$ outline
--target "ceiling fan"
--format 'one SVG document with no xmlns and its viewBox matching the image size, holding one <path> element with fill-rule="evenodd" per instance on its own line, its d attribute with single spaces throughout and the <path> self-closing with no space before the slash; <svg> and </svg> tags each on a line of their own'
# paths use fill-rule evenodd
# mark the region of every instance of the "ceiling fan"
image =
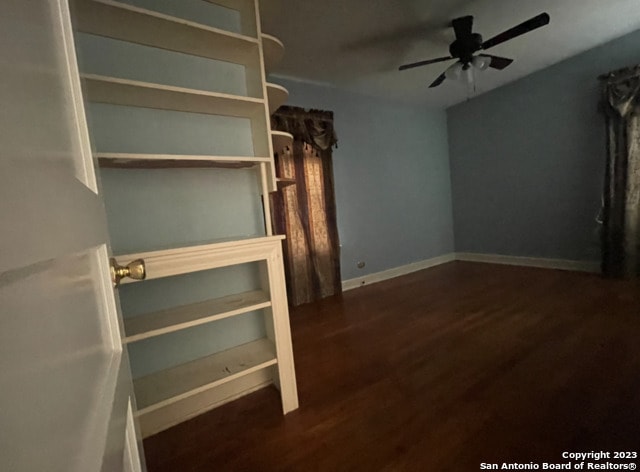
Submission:
<svg viewBox="0 0 640 472">
<path fill-rule="evenodd" d="M 403 65 L 399 67 L 400 71 L 455 59 L 459 60 L 451 66 L 430 85 L 431 88 L 441 85 L 445 79 L 457 79 L 463 71 L 471 71 L 472 66 L 482 71 L 489 67 L 500 70 L 504 69 L 512 63 L 513 59 L 485 54 L 474 55 L 476 52 L 486 50 L 546 25 L 551 21 L 548 13 L 542 13 L 484 42 L 481 35 L 472 32 L 473 24 L 473 15 L 454 19 L 451 24 L 455 32 L 456 40 L 449 46 L 450 56 Z"/>
</svg>

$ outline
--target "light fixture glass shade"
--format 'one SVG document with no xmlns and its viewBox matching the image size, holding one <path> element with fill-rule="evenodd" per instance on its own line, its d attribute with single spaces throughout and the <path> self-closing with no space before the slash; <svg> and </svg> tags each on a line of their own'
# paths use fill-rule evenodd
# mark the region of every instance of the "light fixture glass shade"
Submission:
<svg viewBox="0 0 640 472">
<path fill-rule="evenodd" d="M 465 70 L 466 73 L 466 77 L 467 83 L 470 87 L 471 86 L 474 84 L 475 77 L 474 76 L 474 69 L 473 67 L 469 67 Z"/>
<path fill-rule="evenodd" d="M 491 58 L 487 57 L 479 56 L 475 56 L 472 60 L 472 65 L 477 69 L 483 71 L 490 67 L 491 62 Z"/>
<path fill-rule="evenodd" d="M 462 63 L 458 62 L 456 62 L 456 63 L 449 67 L 445 72 L 445 77 L 450 80 L 456 80 L 460 78 L 463 67 L 464 67 Z"/>
</svg>

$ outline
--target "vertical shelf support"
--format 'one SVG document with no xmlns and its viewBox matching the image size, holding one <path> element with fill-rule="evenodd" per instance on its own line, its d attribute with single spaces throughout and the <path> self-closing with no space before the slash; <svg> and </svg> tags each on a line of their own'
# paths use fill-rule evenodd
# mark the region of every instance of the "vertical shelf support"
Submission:
<svg viewBox="0 0 640 472">
<path fill-rule="evenodd" d="M 278 359 L 277 370 L 277 376 L 274 376 L 274 383 L 280 391 L 283 411 L 285 415 L 299 407 L 290 328 L 282 250 L 281 244 L 277 244 L 273 249 L 266 261 L 266 267 L 262 274 L 264 287 L 269 287 L 272 304 L 270 308 L 266 309 L 265 319 L 267 328 L 267 337 L 275 344 Z"/>
<path fill-rule="evenodd" d="M 262 163 L 260 165 L 260 180 L 262 192 L 263 207 L 266 235 L 269 236 L 273 235 L 273 226 L 271 217 L 271 213 L 269 193 L 269 189 L 267 173 L 268 172 L 266 164 Z"/>
<path fill-rule="evenodd" d="M 264 48 L 262 40 L 262 34 L 260 16 L 259 0 L 251 0 L 254 5 L 254 15 L 259 48 L 259 58 L 260 66 L 259 71 L 262 88 L 262 96 L 265 100 L 265 105 L 264 109 L 266 128 L 264 131 L 268 134 L 268 146 L 269 156 L 273 159 L 270 166 L 269 185 L 271 191 L 278 191 L 277 184 L 274 156 L 274 151 L 270 136 L 271 126 L 271 118 L 267 99 L 268 95 L 264 55 Z"/>
</svg>

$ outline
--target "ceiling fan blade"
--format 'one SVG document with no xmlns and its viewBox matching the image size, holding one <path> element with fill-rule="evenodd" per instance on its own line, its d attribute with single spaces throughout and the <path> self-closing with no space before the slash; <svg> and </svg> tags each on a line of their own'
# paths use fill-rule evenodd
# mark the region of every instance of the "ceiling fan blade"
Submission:
<svg viewBox="0 0 640 472">
<path fill-rule="evenodd" d="M 512 59 L 496 56 L 485 54 L 479 54 L 479 56 L 490 58 L 491 60 L 489 67 L 500 70 L 502 70 L 509 66 L 514 60 Z"/>
<path fill-rule="evenodd" d="M 451 24 L 455 32 L 456 39 L 468 38 L 472 34 L 473 22 L 473 16 L 466 16 L 460 18 L 454 19 Z"/>
<path fill-rule="evenodd" d="M 548 13 L 543 13 L 514 27 L 486 41 L 482 44 L 482 48 L 486 50 L 507 41 L 546 25 L 550 23 L 550 17 Z"/>
<path fill-rule="evenodd" d="M 429 88 L 433 88 L 437 87 L 442 84 L 445 81 L 446 77 L 446 76 L 443 72 L 429 87 Z"/>
<path fill-rule="evenodd" d="M 445 61 L 455 59 L 452 57 L 442 57 L 435 59 L 422 61 L 414 63 L 408 64 L 403 65 L 399 67 L 400 72 L 401 71 L 409 69 L 423 66 L 435 63 L 443 62 Z"/>
</svg>

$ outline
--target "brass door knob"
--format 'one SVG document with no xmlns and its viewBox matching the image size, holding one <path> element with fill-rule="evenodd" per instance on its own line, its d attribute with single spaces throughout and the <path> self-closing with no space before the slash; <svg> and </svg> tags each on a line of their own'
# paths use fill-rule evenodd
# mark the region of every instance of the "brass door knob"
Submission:
<svg viewBox="0 0 640 472">
<path fill-rule="evenodd" d="M 120 266 L 117 262 L 115 258 L 110 258 L 110 267 L 111 277 L 114 287 L 118 287 L 122 279 L 126 277 L 136 280 L 144 280 L 146 277 L 146 270 L 144 260 L 140 259 L 136 259 L 125 266 Z"/>
</svg>

